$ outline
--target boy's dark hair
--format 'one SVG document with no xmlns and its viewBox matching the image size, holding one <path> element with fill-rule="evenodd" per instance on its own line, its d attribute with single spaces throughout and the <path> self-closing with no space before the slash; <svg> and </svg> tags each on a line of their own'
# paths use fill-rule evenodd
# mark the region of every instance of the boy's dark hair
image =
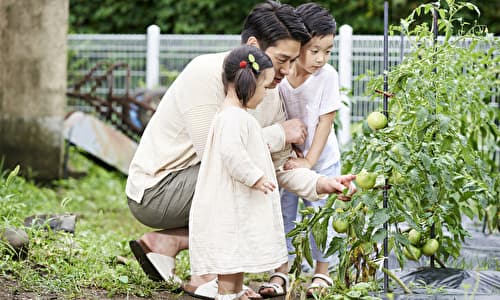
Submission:
<svg viewBox="0 0 500 300">
<path fill-rule="evenodd" d="M 308 30 L 309 34 L 313 37 L 318 36 L 323 36 L 331 34 L 335 35 L 336 29 L 336 23 L 334 17 L 325 9 L 319 5 L 315 3 L 307 3 L 298 6 L 295 10 L 297 14 L 299 14 L 302 19 L 304 24 Z"/>
<path fill-rule="evenodd" d="M 255 93 L 257 85 L 257 80 L 261 72 L 266 69 L 273 67 L 272 61 L 263 51 L 256 47 L 248 45 L 243 45 L 229 52 L 224 61 L 222 78 L 224 86 L 224 91 L 227 95 L 228 85 L 230 83 L 234 83 L 236 93 L 242 104 L 245 108 L 250 99 Z M 252 54 L 259 67 L 258 71 L 253 68 L 252 64 L 249 60 L 249 54 Z M 243 65 L 242 62 L 246 62 Z"/>
<path fill-rule="evenodd" d="M 282 4 L 276 1 L 269 1 L 256 5 L 248 15 L 244 22 L 243 30 L 241 34 L 242 43 L 246 43 L 251 36 L 254 36 L 258 41 L 260 49 L 264 51 L 269 47 L 275 45 L 279 40 L 288 39 L 298 40 L 302 45 L 306 43 L 311 39 L 301 19 L 295 11 L 293 7 L 287 4 Z"/>
</svg>

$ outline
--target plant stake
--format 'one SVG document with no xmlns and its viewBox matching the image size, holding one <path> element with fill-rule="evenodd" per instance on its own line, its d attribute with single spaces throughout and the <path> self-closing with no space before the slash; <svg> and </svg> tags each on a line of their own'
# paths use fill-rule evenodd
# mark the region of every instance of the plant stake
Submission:
<svg viewBox="0 0 500 300">
<path fill-rule="evenodd" d="M 437 41 L 438 33 L 438 12 L 437 8 L 439 7 L 439 2 L 434 2 L 433 5 L 433 46 L 435 52 L 436 50 Z M 435 255 L 430 256 L 430 264 L 431 268 L 435 268 Z M 430 237 L 433 238 L 435 237 L 435 227 L 434 222 L 431 227 Z M 435 107 L 437 99 L 434 99 L 434 113 L 436 113 L 436 107 Z M 435 66 L 433 70 L 434 73 L 437 73 L 437 67 Z M 436 92 L 436 97 L 437 95 L 437 90 Z"/>
<path fill-rule="evenodd" d="M 384 39 L 383 43 L 384 59 L 384 67 L 383 76 L 384 80 L 383 89 L 384 93 L 383 98 L 383 114 L 388 118 L 388 2 L 384 0 Z M 385 233 L 385 237 L 383 242 L 384 246 L 384 268 L 389 270 L 388 261 L 388 224 L 387 220 L 384 224 Z M 384 178 L 385 182 L 383 190 L 383 208 L 387 210 L 388 204 L 388 179 Z M 387 293 L 388 292 L 389 282 L 388 274 L 384 272 L 384 292 Z"/>
</svg>

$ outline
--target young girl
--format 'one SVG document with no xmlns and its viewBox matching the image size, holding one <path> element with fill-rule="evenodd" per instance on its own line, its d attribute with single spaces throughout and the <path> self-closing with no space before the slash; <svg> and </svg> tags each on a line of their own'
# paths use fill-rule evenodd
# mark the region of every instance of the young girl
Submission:
<svg viewBox="0 0 500 300">
<path fill-rule="evenodd" d="M 278 87 L 284 100 L 288 118 L 299 118 L 306 124 L 308 131 L 305 143 L 298 146 L 304 157 L 289 160 L 285 165 L 285 169 L 297 168 L 301 167 L 312 169 L 323 175 L 330 176 L 340 176 L 340 154 L 335 132 L 332 127 L 336 112 L 341 106 L 338 75 L 336 70 L 327 63 L 331 54 L 336 28 L 335 20 L 328 11 L 313 2 L 297 6 L 296 11 L 302 18 L 312 38 L 309 42 L 301 47 L 300 55 L 290 72 Z M 313 258 L 316 262 L 315 270 L 308 291 L 308 296 L 312 296 L 315 289 L 321 288 L 331 285 L 332 281 L 328 275 L 329 260 L 318 248 L 313 238 L 311 237 L 311 246 Z M 285 190 L 281 194 L 282 211 L 286 233 L 290 232 L 295 226 L 294 222 L 297 216 L 298 196 Z M 322 200 L 313 202 L 303 199 L 305 206 L 321 207 L 325 204 L 326 198 Z M 290 252 L 294 251 L 290 238 L 287 238 L 287 247 Z M 332 227 L 328 225 L 328 241 L 334 234 Z"/>
<path fill-rule="evenodd" d="M 231 51 L 224 61 L 222 77 L 226 96 L 223 106 L 214 119 L 208 136 L 190 212 L 189 233 L 189 250 L 192 275 L 218 274 L 218 293 L 216 299 L 247 299 L 243 286 L 244 272 L 259 273 L 276 268 L 287 261 L 287 253 L 276 177 L 268 146 L 264 141 L 261 127 L 256 119 L 247 112 L 248 108 L 253 109 L 261 102 L 266 92 L 266 88 L 271 85 L 274 78 L 274 71 L 271 59 L 263 52 L 255 47 L 245 45 Z"/>
</svg>

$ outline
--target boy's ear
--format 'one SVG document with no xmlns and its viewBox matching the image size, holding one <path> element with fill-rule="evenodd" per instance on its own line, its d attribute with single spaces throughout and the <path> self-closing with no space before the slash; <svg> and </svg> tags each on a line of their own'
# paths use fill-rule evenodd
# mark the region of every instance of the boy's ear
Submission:
<svg viewBox="0 0 500 300">
<path fill-rule="evenodd" d="M 260 49 L 260 48 L 257 38 L 254 36 L 250 36 L 247 40 L 246 44 L 249 45 L 254 46 Z"/>
</svg>

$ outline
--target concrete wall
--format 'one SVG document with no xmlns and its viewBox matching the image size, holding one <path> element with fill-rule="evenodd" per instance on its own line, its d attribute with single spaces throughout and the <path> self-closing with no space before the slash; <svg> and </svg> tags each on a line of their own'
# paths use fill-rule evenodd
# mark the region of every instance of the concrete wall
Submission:
<svg viewBox="0 0 500 300">
<path fill-rule="evenodd" d="M 0 158 L 5 159 L 3 168 L 12 168 L 19 164 L 23 170 L 31 169 L 35 178 L 43 180 L 57 178 L 61 176 L 64 139 L 62 135 L 62 130 L 66 101 L 65 94 L 66 90 L 67 30 L 68 26 L 69 0 L 0 0 Z"/>
</svg>

